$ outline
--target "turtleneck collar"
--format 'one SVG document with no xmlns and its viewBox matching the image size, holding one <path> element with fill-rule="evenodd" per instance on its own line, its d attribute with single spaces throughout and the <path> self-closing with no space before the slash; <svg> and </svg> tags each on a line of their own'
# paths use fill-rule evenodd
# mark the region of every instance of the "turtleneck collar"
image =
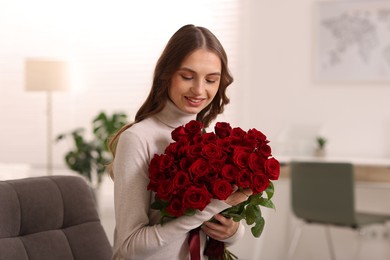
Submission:
<svg viewBox="0 0 390 260">
<path fill-rule="evenodd" d="M 168 126 L 172 128 L 176 128 L 179 126 L 184 125 L 190 121 L 192 120 L 196 120 L 196 114 L 192 114 L 186 113 L 182 111 L 170 100 L 168 100 L 165 106 L 162 111 L 157 114 L 156 113 L 156 118 L 163 123 Z"/>
</svg>

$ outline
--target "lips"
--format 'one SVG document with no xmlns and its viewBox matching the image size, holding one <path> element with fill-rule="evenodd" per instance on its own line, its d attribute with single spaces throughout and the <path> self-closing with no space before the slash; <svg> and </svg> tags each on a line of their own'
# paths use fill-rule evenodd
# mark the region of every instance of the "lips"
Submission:
<svg viewBox="0 0 390 260">
<path fill-rule="evenodd" d="M 202 98 L 199 98 L 185 97 L 187 101 L 188 100 L 191 104 L 195 105 L 199 105 L 206 99 Z"/>
</svg>

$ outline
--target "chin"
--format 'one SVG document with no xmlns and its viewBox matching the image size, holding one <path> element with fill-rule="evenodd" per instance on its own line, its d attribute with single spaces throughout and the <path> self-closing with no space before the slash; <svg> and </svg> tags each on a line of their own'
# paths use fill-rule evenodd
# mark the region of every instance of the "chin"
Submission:
<svg viewBox="0 0 390 260">
<path fill-rule="evenodd" d="M 190 114 L 197 114 L 203 109 L 195 109 L 191 108 L 193 109 L 189 109 L 183 110 L 187 113 Z"/>
</svg>

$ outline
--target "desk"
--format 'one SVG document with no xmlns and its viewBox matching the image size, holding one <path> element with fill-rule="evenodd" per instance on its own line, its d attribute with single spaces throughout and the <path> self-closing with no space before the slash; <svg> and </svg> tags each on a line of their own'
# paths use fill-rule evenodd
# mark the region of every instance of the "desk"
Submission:
<svg viewBox="0 0 390 260">
<path fill-rule="evenodd" d="M 355 180 L 359 181 L 374 182 L 390 182 L 390 159 L 386 159 L 376 158 L 372 159 L 368 158 L 362 158 L 322 157 L 302 157 L 280 156 L 275 155 L 275 158 L 278 159 L 281 165 L 281 178 L 289 178 L 289 163 L 294 160 L 301 161 L 324 162 L 348 162 L 353 164 L 355 173 Z"/>
</svg>

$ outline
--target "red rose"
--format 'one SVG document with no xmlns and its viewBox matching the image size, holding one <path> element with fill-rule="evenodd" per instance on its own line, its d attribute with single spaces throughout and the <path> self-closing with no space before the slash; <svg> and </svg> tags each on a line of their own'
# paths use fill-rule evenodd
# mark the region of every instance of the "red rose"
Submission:
<svg viewBox="0 0 390 260">
<path fill-rule="evenodd" d="M 149 165 L 149 177 L 150 179 L 155 181 L 158 180 L 158 175 L 160 172 L 160 167 L 159 169 L 160 161 L 161 156 L 156 154 L 152 159 Z"/>
<path fill-rule="evenodd" d="M 226 180 L 230 182 L 231 182 L 235 180 L 237 175 L 239 171 L 235 166 L 228 164 L 224 166 L 221 171 L 221 177 Z"/>
<path fill-rule="evenodd" d="M 204 157 L 204 158 L 208 160 L 217 159 L 221 159 L 223 155 L 222 151 L 221 150 L 217 145 L 210 143 L 205 145 L 204 145 L 202 149 L 201 153 Z"/>
<path fill-rule="evenodd" d="M 262 154 L 265 158 L 269 158 L 267 157 L 271 156 L 271 148 L 267 143 L 263 143 L 259 148 L 259 150 L 258 150 L 260 154 Z"/>
<path fill-rule="evenodd" d="M 213 182 L 217 179 L 219 178 L 219 174 L 217 172 L 213 171 L 209 171 L 205 176 L 202 176 L 202 177 L 195 180 L 194 181 L 199 184 L 207 184 L 207 187 L 210 187 Z M 211 192 L 210 189 L 209 191 Z M 211 166 L 210 168 L 212 168 Z"/>
<path fill-rule="evenodd" d="M 168 170 L 168 175 L 167 173 L 168 177 L 166 178 L 174 177 L 177 173 L 179 170 L 178 166 L 176 164 L 172 164 L 170 168 Z"/>
<path fill-rule="evenodd" d="M 244 142 L 245 146 L 252 148 L 250 149 L 255 149 L 258 145 L 259 143 L 255 135 L 251 134 L 246 134 L 243 139 L 244 139 Z"/>
<path fill-rule="evenodd" d="M 254 153 L 251 153 L 248 159 L 248 165 L 251 170 L 255 172 L 264 169 L 264 165 L 265 159 L 262 157 L 257 153 L 253 152 Z"/>
<path fill-rule="evenodd" d="M 191 186 L 184 192 L 183 197 L 183 203 L 185 208 L 188 209 L 198 209 L 202 211 L 210 202 L 211 198 L 211 195 L 205 186 L 199 187 Z"/>
<path fill-rule="evenodd" d="M 155 155 L 151 161 L 150 165 L 149 166 L 149 177 L 152 182 L 159 182 L 165 180 L 167 177 L 165 173 L 165 168 L 162 172 L 160 165 L 161 164 L 162 164 L 161 160 L 162 156 L 156 155 Z"/>
<path fill-rule="evenodd" d="M 223 139 L 219 139 L 216 141 L 216 145 L 222 149 L 223 150 L 227 152 L 229 152 L 230 151 L 232 147 L 231 146 L 230 140 L 229 138 L 225 138 Z"/>
<path fill-rule="evenodd" d="M 190 146 L 189 142 L 188 142 L 181 141 L 177 142 L 176 150 L 176 154 L 173 156 L 177 159 L 182 157 L 186 155 L 187 151 L 188 150 Z"/>
<path fill-rule="evenodd" d="M 185 209 L 181 200 L 177 198 L 174 198 L 166 209 L 169 214 L 174 217 L 179 217 L 183 215 L 185 211 Z"/>
<path fill-rule="evenodd" d="M 236 178 L 236 182 L 238 187 L 243 188 L 249 188 L 251 183 L 251 174 L 250 170 L 246 169 L 240 170 Z"/>
<path fill-rule="evenodd" d="M 233 153 L 233 160 L 235 164 L 237 167 L 242 169 L 247 167 L 248 165 L 248 160 L 250 155 L 249 151 L 248 153 L 245 149 L 240 148 L 236 148 Z"/>
<path fill-rule="evenodd" d="M 214 129 L 216 134 L 219 138 L 224 138 L 230 136 L 230 134 L 232 130 L 232 128 L 229 123 L 221 122 L 217 122 Z"/>
<path fill-rule="evenodd" d="M 169 200 L 171 197 L 173 192 L 172 185 L 171 181 L 170 180 L 166 180 L 159 184 L 159 185 L 157 189 L 156 197 L 162 200 L 164 200 L 169 201 Z"/>
<path fill-rule="evenodd" d="M 213 133 L 204 133 L 202 136 L 202 143 L 205 144 L 211 143 L 215 143 L 217 139 L 217 136 Z"/>
<path fill-rule="evenodd" d="M 273 180 L 277 180 L 279 178 L 280 172 L 280 165 L 278 160 L 276 160 L 273 156 L 265 161 L 265 173 L 269 179 Z"/>
<path fill-rule="evenodd" d="M 188 172 L 190 166 L 193 164 L 194 160 L 195 159 L 183 157 L 180 161 L 179 163 L 180 169 L 186 172 Z"/>
<path fill-rule="evenodd" d="M 191 145 L 187 147 L 186 151 L 186 155 L 191 158 L 199 158 L 202 150 L 202 145 L 200 144 L 193 144 L 195 145 Z"/>
<path fill-rule="evenodd" d="M 159 162 L 159 170 L 162 172 L 164 172 L 168 170 L 172 165 L 174 161 L 174 158 L 172 156 L 163 154 L 164 155 L 161 155 Z"/>
<path fill-rule="evenodd" d="M 147 190 L 152 190 L 150 191 L 156 192 L 158 188 L 158 182 L 151 180 L 150 180 L 149 184 L 147 186 Z"/>
<path fill-rule="evenodd" d="M 253 173 L 251 177 L 252 181 L 250 187 L 254 194 L 257 194 L 262 192 L 269 186 L 270 182 L 268 178 L 262 171 L 258 171 L 258 172 Z"/>
<path fill-rule="evenodd" d="M 232 144 L 239 145 L 241 145 L 243 139 L 246 134 L 246 132 L 240 128 L 238 127 L 232 129 L 230 137 L 232 140 L 231 139 Z"/>
<path fill-rule="evenodd" d="M 202 131 L 203 125 L 201 122 L 195 120 L 191 120 L 191 121 L 187 123 L 184 127 L 187 133 L 192 136 L 199 135 L 200 135 Z"/>
<path fill-rule="evenodd" d="M 172 181 L 172 183 L 173 189 L 177 190 L 186 187 L 190 182 L 189 177 L 187 173 L 183 171 L 178 171 L 174 177 Z"/>
<path fill-rule="evenodd" d="M 172 131 L 171 136 L 174 141 L 188 141 L 189 139 L 188 135 L 185 128 L 183 126 L 179 126 Z"/>
<path fill-rule="evenodd" d="M 220 173 L 225 164 L 225 160 L 223 158 L 221 159 L 214 159 L 210 160 L 210 166 L 213 171 L 217 173 Z"/>
<path fill-rule="evenodd" d="M 202 158 L 198 158 L 189 168 L 189 172 L 192 178 L 192 179 L 196 180 L 206 175 L 210 171 L 210 167 L 208 162 L 204 159 Z"/>
<path fill-rule="evenodd" d="M 233 190 L 231 185 L 228 181 L 219 179 L 218 179 L 212 183 L 212 192 L 217 199 L 221 200 L 225 200 L 231 195 Z"/>
<path fill-rule="evenodd" d="M 177 151 L 178 143 L 176 142 L 172 143 L 171 143 L 165 148 L 164 153 L 168 155 L 170 155 L 174 157 L 175 157 L 176 153 L 177 155 Z"/>
<path fill-rule="evenodd" d="M 267 141 L 266 140 L 266 136 L 261 132 L 256 129 L 250 129 L 249 131 L 248 129 L 248 134 L 250 135 L 254 135 L 256 138 L 257 139 L 261 142 Z"/>
</svg>

